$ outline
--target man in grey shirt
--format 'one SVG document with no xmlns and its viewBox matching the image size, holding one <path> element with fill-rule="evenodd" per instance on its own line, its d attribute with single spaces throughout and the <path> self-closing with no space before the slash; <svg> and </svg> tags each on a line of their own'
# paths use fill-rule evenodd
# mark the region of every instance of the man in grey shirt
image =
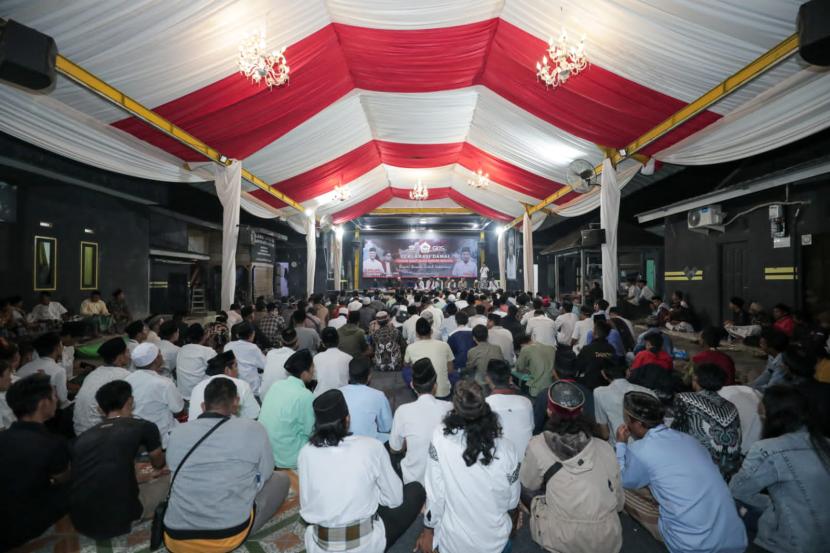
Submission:
<svg viewBox="0 0 830 553">
<path fill-rule="evenodd" d="M 173 482 L 169 504 L 164 520 L 166 545 L 171 550 L 178 550 L 184 547 L 198 547 L 206 542 L 217 540 L 233 544 L 229 549 L 237 548 L 249 534 L 253 534 L 272 518 L 287 496 L 290 484 L 287 474 L 273 471 L 273 455 L 267 433 L 257 421 L 235 417 L 240 403 L 235 383 L 227 378 L 215 378 L 205 387 L 203 413 L 197 419 L 175 428 L 171 434 L 167 451 L 167 459 L 170 469 L 174 473 L 193 446 L 215 426 L 222 424 L 197 447 L 186 461 Z"/>
</svg>

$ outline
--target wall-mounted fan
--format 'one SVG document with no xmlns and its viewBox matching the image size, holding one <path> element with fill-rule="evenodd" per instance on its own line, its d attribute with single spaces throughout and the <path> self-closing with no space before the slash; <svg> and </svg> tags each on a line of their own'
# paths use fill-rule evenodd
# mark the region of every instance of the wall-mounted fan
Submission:
<svg viewBox="0 0 830 553">
<path fill-rule="evenodd" d="M 580 193 L 586 193 L 590 191 L 592 187 L 599 184 L 596 181 L 596 173 L 593 164 L 586 160 L 582 159 L 576 159 L 569 164 L 567 172 L 567 182 L 574 191 Z"/>
</svg>

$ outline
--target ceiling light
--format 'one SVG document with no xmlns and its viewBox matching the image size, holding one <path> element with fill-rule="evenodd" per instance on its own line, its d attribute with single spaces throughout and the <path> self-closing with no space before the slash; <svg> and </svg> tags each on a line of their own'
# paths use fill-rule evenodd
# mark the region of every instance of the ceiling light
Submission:
<svg viewBox="0 0 830 553">
<path fill-rule="evenodd" d="M 564 26 L 556 42 L 551 36 L 548 43 L 547 56 L 543 57 L 542 62 L 536 64 L 537 78 L 545 83 L 546 87 L 556 87 L 562 85 L 572 76 L 576 75 L 586 68 L 588 64 L 585 52 L 585 41 L 584 36 L 577 45 L 569 45 Z"/>
<path fill-rule="evenodd" d="M 47 228 L 52 228 L 53 226 L 54 225 L 50 222 L 40 221 L 39 224 L 40 227 Z"/>
<path fill-rule="evenodd" d="M 332 201 L 337 202 L 343 202 L 349 200 L 351 196 L 351 191 L 344 186 L 340 185 L 336 185 L 333 192 Z"/>
<path fill-rule="evenodd" d="M 417 201 L 422 201 L 428 199 L 429 195 L 429 192 L 425 185 L 424 186 L 419 178 L 416 184 L 409 193 L 410 199 Z"/>
<path fill-rule="evenodd" d="M 87 234 L 94 234 L 94 230 L 89 228 L 84 228 L 84 233 Z"/>
<path fill-rule="evenodd" d="M 371 230 L 372 228 L 371 226 L 367 224 L 368 225 L 364 225 L 364 229 L 367 230 Z"/>
<path fill-rule="evenodd" d="M 467 184 L 473 188 L 478 189 L 486 189 L 489 185 L 489 173 L 484 173 L 482 169 L 479 169 L 475 174 L 473 178 L 467 180 Z"/>
<path fill-rule="evenodd" d="M 239 47 L 238 60 L 239 72 L 257 85 L 264 80 L 265 84 L 270 88 L 287 84 L 289 80 L 289 67 L 284 53 L 286 49 L 285 47 L 277 51 L 267 52 L 264 29 L 257 33 L 244 35 Z"/>
<path fill-rule="evenodd" d="M 310 208 L 306 208 L 305 211 L 305 215 L 309 217 L 311 217 L 313 216 L 313 212 Z"/>
<path fill-rule="evenodd" d="M 505 228 L 504 226 L 498 226 L 496 229 L 497 234 L 500 235 L 504 233 L 506 229 Z"/>
</svg>

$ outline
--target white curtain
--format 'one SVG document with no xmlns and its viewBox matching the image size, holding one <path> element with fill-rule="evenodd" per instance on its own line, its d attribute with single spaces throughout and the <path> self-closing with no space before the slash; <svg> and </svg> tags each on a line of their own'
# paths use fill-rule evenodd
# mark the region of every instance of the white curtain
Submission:
<svg viewBox="0 0 830 553">
<path fill-rule="evenodd" d="M 505 235 L 507 231 L 503 231 L 498 234 L 497 243 L 498 264 L 500 288 L 507 291 L 506 259 L 505 240 Z"/>
<path fill-rule="evenodd" d="M 702 130 L 660 152 L 656 156 L 660 161 L 685 165 L 704 165 L 720 163 L 756 155 L 782 146 L 830 127 L 830 69 L 810 66 L 756 97 Z"/>
<path fill-rule="evenodd" d="M 313 210 L 306 218 L 306 228 L 307 256 L 306 260 L 307 278 L 307 295 L 314 293 L 314 284 L 316 264 L 316 222 Z"/>
<path fill-rule="evenodd" d="M 601 245 L 602 268 L 602 285 L 604 296 L 611 306 L 616 306 L 618 287 L 618 268 L 617 237 L 620 202 L 620 189 L 617 183 L 616 171 L 609 159 L 605 159 L 603 163 L 603 170 L 601 174 L 600 209 L 600 216 L 601 228 L 605 230 L 605 243 Z"/>
<path fill-rule="evenodd" d="M 236 281 L 236 254 L 238 239 L 241 196 L 241 173 L 242 165 L 238 160 L 234 160 L 229 166 L 215 165 L 215 184 L 217 195 L 223 207 L 222 271 L 221 276 L 221 310 L 227 310 L 234 301 Z"/>
<path fill-rule="evenodd" d="M 343 257 L 342 250 L 343 238 L 342 231 L 339 233 L 337 228 L 331 232 L 332 244 L 331 248 L 333 260 L 334 285 L 333 289 L 337 291 L 341 291 L 341 277 Z"/>
<path fill-rule="evenodd" d="M 523 216 L 523 260 L 524 282 L 524 290 L 537 292 L 533 288 L 534 279 L 533 254 L 533 228 L 531 220 L 526 211 Z"/>
</svg>

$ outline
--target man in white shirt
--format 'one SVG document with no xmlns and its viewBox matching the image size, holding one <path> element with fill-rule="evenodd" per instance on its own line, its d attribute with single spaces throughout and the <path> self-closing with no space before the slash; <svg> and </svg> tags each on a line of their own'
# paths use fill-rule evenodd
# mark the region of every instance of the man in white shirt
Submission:
<svg viewBox="0 0 830 553">
<path fill-rule="evenodd" d="M 487 326 L 487 317 L 485 313 L 486 311 L 485 307 L 481 304 L 477 304 L 475 307 L 476 314 L 469 317 L 468 324 L 469 328 L 474 328 L 479 325 Z"/>
<path fill-rule="evenodd" d="M 43 291 L 40 295 L 40 301 L 32 310 L 30 317 L 33 322 L 49 322 L 60 321 L 64 319 L 68 312 L 66 308 L 61 303 L 57 302 L 51 301 L 51 294 Z"/>
<path fill-rule="evenodd" d="M 329 320 L 328 327 L 338 329 L 343 326 L 347 323 L 348 309 L 345 307 L 340 307 L 338 310 L 338 316 Z"/>
<path fill-rule="evenodd" d="M 216 355 L 216 351 L 204 345 L 210 336 L 199 323 L 195 323 L 188 328 L 188 343 L 179 349 L 176 360 L 176 367 L 177 385 L 181 394 L 185 399 L 189 399 L 193 387 L 204 379 L 208 361 Z"/>
<path fill-rule="evenodd" d="M 255 420 L 259 417 L 260 407 L 249 384 L 244 380 L 239 378 L 236 360 L 233 351 L 227 351 L 212 358 L 208 363 L 206 374 L 207 378 L 193 388 L 189 405 L 188 420 L 196 420 L 204 411 L 203 407 L 205 390 L 208 384 L 216 378 L 223 377 L 229 378 L 235 384 L 239 400 L 239 411 L 235 414 L 240 417 Z"/>
<path fill-rule="evenodd" d="M 116 380 L 124 380 L 131 374 L 126 368 L 130 363 L 130 354 L 123 339 L 118 337 L 104 342 L 98 349 L 98 354 L 102 357 L 104 364 L 96 368 L 85 377 L 81 387 L 75 398 L 73 413 L 73 425 L 76 436 L 80 436 L 83 432 L 100 423 L 103 419 L 95 395 L 103 385 Z"/>
<path fill-rule="evenodd" d="M 16 376 L 20 379 L 36 373 L 41 372 L 50 377 L 50 381 L 55 388 L 59 403 L 59 408 L 63 409 L 69 405 L 66 370 L 61 364 L 63 347 L 59 334 L 55 332 L 50 332 L 41 335 L 33 341 L 33 346 L 39 357 L 25 364 L 17 370 Z"/>
<path fill-rule="evenodd" d="M 569 301 L 563 301 L 561 309 L 561 314 L 555 319 L 557 334 L 557 343 L 570 348 L 575 327 L 578 320 L 577 315 L 573 311 L 573 304 Z"/>
<path fill-rule="evenodd" d="M 314 391 L 314 398 L 318 397 L 328 390 L 341 388 L 349 383 L 349 364 L 352 360 L 352 356 L 338 349 L 339 336 L 336 330 L 332 328 L 325 328 L 322 333 L 322 342 L 326 349 L 322 352 L 315 355 L 313 359 L 317 381 L 317 385 Z"/>
<path fill-rule="evenodd" d="M 533 433 L 534 425 L 533 403 L 526 397 L 521 395 L 510 383 L 511 373 L 509 366 L 503 361 L 497 360 L 491 360 L 488 365 L 486 381 L 491 390 L 491 394 L 486 399 L 492 410 L 499 415 L 503 431 L 503 437 L 511 441 L 519 458 L 523 458 L 525 451 Z"/>
<path fill-rule="evenodd" d="M 180 347 L 174 344 L 179 340 L 179 332 L 178 325 L 173 321 L 166 321 L 161 326 L 159 330 L 160 343 L 158 345 L 163 357 L 165 374 L 171 374 L 175 371 L 177 358 Z"/>
<path fill-rule="evenodd" d="M 142 320 L 135 320 L 125 327 L 125 332 L 127 336 L 127 347 L 131 354 L 139 344 L 144 342 L 147 338 L 149 330 L 148 326 Z M 131 365 L 129 368 L 134 369 L 135 365 Z"/>
<path fill-rule="evenodd" d="M 439 336 L 440 334 L 440 330 L 443 324 L 444 318 L 443 313 L 440 308 L 438 308 L 436 304 L 437 300 L 434 300 L 422 311 L 421 316 L 424 316 L 424 313 L 428 312 L 432 314 L 432 325 L 434 329 L 437 328 L 439 329 Z"/>
<path fill-rule="evenodd" d="M 409 318 L 403 323 L 402 330 L 402 334 L 409 345 L 413 344 L 417 338 L 417 335 L 415 327 L 418 320 L 420 318 L 417 312 L 417 308 L 414 304 L 407 307 L 407 311 Z"/>
<path fill-rule="evenodd" d="M 166 449 L 170 433 L 178 423 L 174 416 L 184 410 L 184 399 L 172 379 L 161 375 L 163 360 L 158 347 L 151 343 L 145 342 L 136 347 L 132 354 L 132 360 L 137 369 L 124 379 L 132 386 L 134 402 L 134 416 L 153 422 L 158 428 L 161 436 L 163 449 Z"/>
<path fill-rule="evenodd" d="M 637 298 L 637 303 L 642 304 L 649 304 L 656 294 L 648 287 L 646 280 L 641 278 L 637 282 L 637 287 L 639 288 L 639 292 Z"/>
<path fill-rule="evenodd" d="M 294 328 L 287 328 L 282 332 L 281 336 L 283 347 L 270 350 L 266 356 L 265 368 L 262 377 L 259 392 L 260 399 L 264 401 L 267 394 L 273 384 L 278 381 L 286 379 L 288 375 L 284 367 L 286 362 L 298 349 L 298 342 L 296 332 Z"/>
<path fill-rule="evenodd" d="M 615 432 L 624 422 L 624 411 L 623 406 L 625 394 L 631 391 L 643 392 L 656 397 L 652 390 L 629 382 L 626 378 L 626 363 L 613 363 L 608 365 L 600 372 L 608 385 L 596 387 L 593 392 L 596 426 L 601 437 L 608 440 L 611 445 L 615 445 Z M 634 439 L 630 439 L 628 443 L 633 443 Z"/>
<path fill-rule="evenodd" d="M 501 326 L 501 322 L 502 317 L 492 312 L 488 317 L 487 325 L 488 331 L 488 343 L 498 346 L 501 350 L 503 358 L 507 361 L 508 365 L 513 366 L 516 360 L 513 336 L 511 332 Z"/>
<path fill-rule="evenodd" d="M 248 383 L 255 394 L 259 393 L 261 381 L 260 371 L 264 371 L 266 360 L 265 356 L 260 349 L 254 342 L 256 334 L 253 325 L 246 321 L 235 326 L 234 329 L 238 339 L 226 344 L 223 351 L 232 351 L 235 356 L 238 367 L 240 378 L 244 380 Z"/>
<path fill-rule="evenodd" d="M 455 304 L 451 303 L 446 307 L 447 314 L 442 325 L 440 339 L 446 342 L 448 338 L 457 328 L 457 322 L 454 318 L 458 311 Z"/>
<path fill-rule="evenodd" d="M 761 400 L 761 393 L 750 386 L 740 385 L 723 386 L 717 393 L 722 397 L 735 405 L 738 411 L 740 421 L 742 441 L 741 446 L 741 451 L 745 455 L 756 441 L 761 439 L 763 423 L 758 411 Z"/>
<path fill-rule="evenodd" d="M 434 396 L 436 389 L 436 373 L 429 358 L 423 358 L 413 364 L 412 388 L 419 397 L 415 402 L 402 405 L 395 412 L 389 440 L 389 446 L 393 453 L 404 454 L 401 464 L 402 475 L 404 484 L 411 482 L 420 482 L 423 486 L 430 441 L 433 433 L 441 424 L 445 416 L 452 408 L 452 403 L 445 401 L 437 400 Z"/>
<path fill-rule="evenodd" d="M 448 375 L 453 371 L 453 362 L 454 356 L 450 346 L 446 343 L 432 338 L 432 328 L 426 318 L 419 318 L 416 323 L 416 332 L 419 338 L 406 349 L 404 363 L 410 365 L 425 357 L 430 359 L 437 375 L 437 397 L 442 398 L 449 396 L 451 389 Z"/>
<path fill-rule="evenodd" d="M 555 322 L 545 315 L 544 309 L 536 309 L 533 316 L 528 322 L 526 328 L 526 333 L 531 336 L 533 341 L 555 347 L 557 347 L 557 332 Z"/>
<path fill-rule="evenodd" d="M 579 321 L 575 324 L 571 342 L 574 352 L 578 354 L 587 343 L 588 333 L 593 330 L 594 321 L 592 316 L 593 312 L 592 306 L 583 305 L 580 310 L 580 314 Z"/>
</svg>

